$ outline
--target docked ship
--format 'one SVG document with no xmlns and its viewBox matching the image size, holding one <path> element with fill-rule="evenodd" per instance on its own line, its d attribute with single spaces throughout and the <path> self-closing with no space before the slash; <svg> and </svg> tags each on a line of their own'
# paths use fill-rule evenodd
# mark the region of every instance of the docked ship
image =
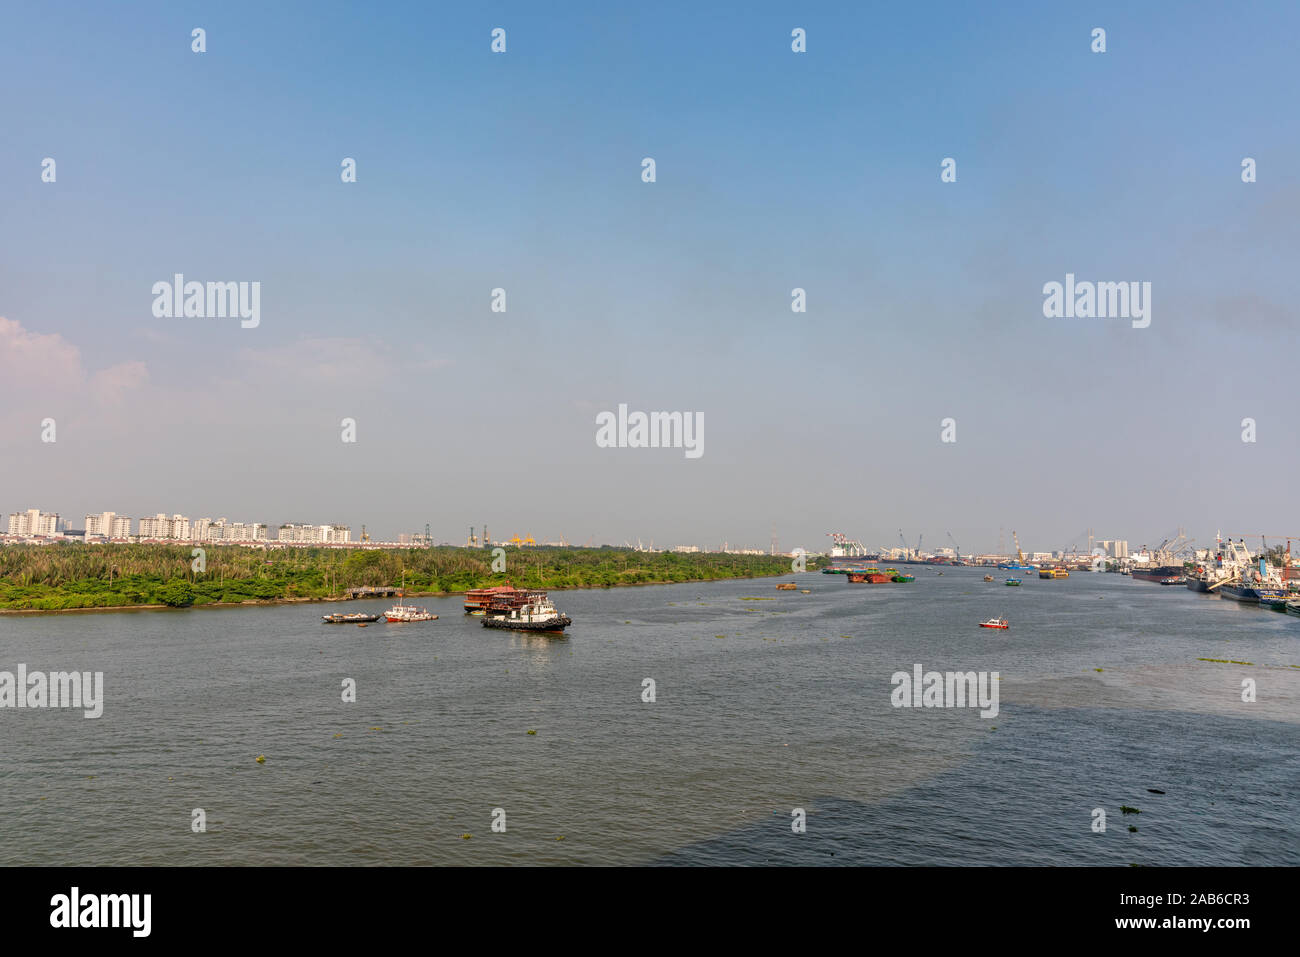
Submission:
<svg viewBox="0 0 1300 957">
<path fill-rule="evenodd" d="M 1134 565 L 1131 570 L 1131 577 L 1135 580 L 1147 581 L 1160 584 L 1177 583 L 1177 581 L 1169 582 L 1168 579 L 1181 580 L 1184 574 L 1184 567 L 1180 565 Z"/>
<path fill-rule="evenodd" d="M 1218 590 L 1225 596 L 1244 603 L 1257 604 L 1273 604 L 1281 601 L 1284 610 L 1285 604 L 1290 596 L 1287 590 L 1265 580 L 1252 580 L 1248 581 L 1235 581 L 1224 585 Z"/>
<path fill-rule="evenodd" d="M 1174 564 L 1185 550 L 1190 547 L 1191 541 L 1180 531 L 1176 539 L 1164 541 L 1154 552 L 1148 552 L 1144 546 L 1131 565 L 1130 574 L 1133 579 L 1161 584 L 1182 584 L 1186 571 L 1183 563 Z"/>
<path fill-rule="evenodd" d="M 499 597 L 492 600 L 488 606 L 482 621 L 483 627 L 500 629 L 546 633 L 560 633 L 573 622 L 570 617 L 559 612 L 544 592 L 523 592 L 521 596 Z"/>
<path fill-rule="evenodd" d="M 1217 590 L 1223 596 L 1243 603 L 1268 605 L 1283 610 L 1290 595 L 1283 570 L 1272 570 L 1262 556 L 1256 559 L 1242 541 L 1220 541 L 1214 567 L 1196 576 L 1198 581 L 1214 576 L 1217 580 L 1206 586 L 1206 590 Z M 1189 588 L 1193 581 L 1189 576 Z"/>
<path fill-rule="evenodd" d="M 1223 541 L 1220 537 L 1217 541 L 1215 554 L 1212 561 L 1208 558 L 1203 564 L 1196 565 L 1186 573 L 1186 587 L 1193 592 L 1208 593 L 1218 590 L 1226 582 L 1238 577 L 1253 561 L 1249 551 L 1242 542 Z"/>
</svg>

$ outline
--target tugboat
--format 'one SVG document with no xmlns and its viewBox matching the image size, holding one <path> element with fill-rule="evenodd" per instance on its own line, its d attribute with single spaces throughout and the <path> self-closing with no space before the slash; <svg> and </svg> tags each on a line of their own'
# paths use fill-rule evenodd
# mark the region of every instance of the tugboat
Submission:
<svg viewBox="0 0 1300 957">
<path fill-rule="evenodd" d="M 1000 618 L 992 618 L 986 621 L 979 623 L 979 627 L 1005 630 L 1009 628 L 1008 619 L 999 617 Z"/>
<path fill-rule="evenodd" d="M 512 630 L 548 633 L 561 633 L 573 622 L 569 616 L 559 613 L 544 592 L 527 593 L 527 599 L 521 603 L 513 600 L 495 601 L 489 606 L 482 621 L 483 627 Z"/>
<path fill-rule="evenodd" d="M 349 624 L 354 623 L 366 623 L 375 622 L 380 619 L 381 615 L 377 614 L 353 613 L 335 613 L 322 616 L 323 622 L 333 624 L 345 623 Z"/>
</svg>

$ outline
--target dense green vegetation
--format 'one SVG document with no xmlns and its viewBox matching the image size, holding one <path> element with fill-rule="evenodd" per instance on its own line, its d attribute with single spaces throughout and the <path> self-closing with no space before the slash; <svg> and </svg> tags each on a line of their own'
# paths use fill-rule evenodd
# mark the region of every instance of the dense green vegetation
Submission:
<svg viewBox="0 0 1300 957">
<path fill-rule="evenodd" d="M 625 549 L 508 548 L 505 573 L 491 572 L 491 551 L 456 548 L 385 550 L 207 546 L 204 571 L 194 571 L 190 545 L 92 545 L 65 543 L 56 545 L 16 545 L 0 547 L 0 608 L 50 610 L 159 604 L 177 607 L 262 600 L 340 597 L 353 586 L 400 586 L 404 572 L 409 593 L 453 592 L 508 582 L 517 586 L 552 589 L 645 583 L 699 581 L 778 574 L 791 570 L 789 558 L 712 554 L 643 553 Z"/>
</svg>

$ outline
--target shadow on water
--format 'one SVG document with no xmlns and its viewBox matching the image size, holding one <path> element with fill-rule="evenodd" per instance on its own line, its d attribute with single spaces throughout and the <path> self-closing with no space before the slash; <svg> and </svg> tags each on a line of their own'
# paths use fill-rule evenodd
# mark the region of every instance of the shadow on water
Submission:
<svg viewBox="0 0 1300 957">
<path fill-rule="evenodd" d="M 805 834 L 792 832 L 792 808 L 776 809 L 765 819 L 716 838 L 687 846 L 653 861 L 661 865 L 993 865 L 1294 866 L 1300 864 L 1300 759 L 1294 754 L 1294 725 L 1183 713 L 1015 707 L 1003 709 L 972 760 L 878 804 L 839 797 L 809 798 Z M 1176 752 L 1148 743 L 1176 734 L 1188 745 Z M 1105 810 L 1105 833 L 1092 831 L 1094 807 Z M 1121 804 L 1137 808 L 1140 813 L 1123 815 Z"/>
</svg>

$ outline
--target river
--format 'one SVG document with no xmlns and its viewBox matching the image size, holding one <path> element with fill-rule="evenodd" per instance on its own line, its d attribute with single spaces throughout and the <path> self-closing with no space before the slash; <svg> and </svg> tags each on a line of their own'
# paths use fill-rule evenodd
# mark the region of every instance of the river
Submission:
<svg viewBox="0 0 1300 957">
<path fill-rule="evenodd" d="M 1109 574 L 1076 573 L 1065 581 L 1026 579 L 1019 589 L 982 581 L 983 569 L 914 567 L 915 583 L 860 586 L 817 572 L 795 576 L 812 594 L 775 590 L 771 579 L 552 593 L 574 624 L 563 639 L 490 631 L 461 613 L 460 598 L 420 599 L 440 620 L 408 625 L 326 626 L 319 617 L 339 604 L 0 617 L 0 669 L 103 671 L 104 714 L 87 720 L 79 710 L 0 708 L 0 865 L 266 864 L 821 864 L 1300 865 L 1300 619 Z M 983 718 L 976 708 L 894 708 L 892 674 L 924 670 L 998 672 L 999 714 Z M 976 622 L 1001 613 L 1011 620 L 1007 632 L 979 629 Z M 345 609 L 382 611 L 390 601 L 357 601 Z M 1106 832 L 1093 831 L 1094 807 L 1106 811 Z M 1255 701 L 1242 701 L 1242 680 L 1254 679 Z M 342 701 L 345 680 L 355 681 L 356 702 Z M 195 808 L 204 810 L 206 832 L 193 830 Z M 806 815 L 806 832 L 794 832 L 795 808 Z M 654 702 L 642 700 L 647 677 L 654 682 Z"/>
</svg>

